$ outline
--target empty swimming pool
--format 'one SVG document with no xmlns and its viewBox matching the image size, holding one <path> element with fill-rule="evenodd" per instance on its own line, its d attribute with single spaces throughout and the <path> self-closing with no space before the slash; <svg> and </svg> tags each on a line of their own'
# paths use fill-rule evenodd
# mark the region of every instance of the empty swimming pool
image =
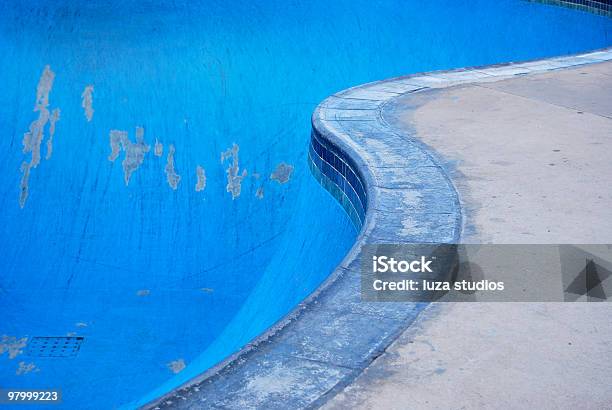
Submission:
<svg viewBox="0 0 612 410">
<path fill-rule="evenodd" d="M 310 174 L 307 162 L 311 112 L 325 96 L 353 85 L 408 73 L 561 55 L 610 45 L 612 19 L 526 1 L 301 1 L 265 1 L 248 5 L 241 1 L 6 1 L 0 4 L 0 133 L 0 199 L 2 207 L 0 237 L 0 386 L 18 389 L 62 389 L 64 408 L 129 408 L 157 397 L 222 361 L 283 317 L 323 281 L 351 247 L 360 228 Z"/>
</svg>

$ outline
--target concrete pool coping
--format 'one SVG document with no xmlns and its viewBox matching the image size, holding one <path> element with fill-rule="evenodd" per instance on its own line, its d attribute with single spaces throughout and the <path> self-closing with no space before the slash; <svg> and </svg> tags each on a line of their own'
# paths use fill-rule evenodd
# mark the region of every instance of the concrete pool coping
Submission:
<svg viewBox="0 0 612 410">
<path fill-rule="evenodd" d="M 395 129 L 386 123 L 381 114 L 387 104 L 399 97 L 435 88 L 445 88 L 463 84 L 488 82 L 525 75 L 542 73 L 612 60 L 612 47 L 571 56 L 418 74 L 365 84 L 336 93 L 321 103 L 313 115 L 313 137 L 324 141 L 351 160 L 355 172 L 366 189 L 365 220 L 356 243 L 340 265 L 320 287 L 283 319 L 240 351 L 186 384 L 146 406 L 152 408 L 180 407 L 185 408 L 294 408 L 315 407 L 323 403 L 352 381 L 406 329 L 427 305 L 422 303 L 373 303 L 360 301 L 358 254 L 363 245 L 370 243 L 397 243 L 408 242 L 457 243 L 462 231 L 463 220 L 456 190 L 440 164 L 440 158 L 405 130 Z M 344 192 L 353 186 L 338 177 L 339 171 L 328 163 L 328 174 L 334 168 L 337 175 L 324 175 Z"/>
<path fill-rule="evenodd" d="M 507 303 L 486 302 L 474 294 L 450 303 L 432 303 L 417 320 L 348 386 L 321 407 L 326 410 L 353 409 L 389 409 L 407 407 L 415 409 L 480 408 L 520 409 L 525 408 L 550 409 L 609 408 L 612 401 L 612 363 L 598 359 L 612 355 L 612 303 L 555 303 L 546 298 L 521 299 L 530 290 L 561 289 L 560 283 L 541 286 L 546 271 L 563 276 L 566 244 L 609 244 L 612 232 L 612 161 L 612 61 L 482 83 L 474 83 L 410 94 L 395 99 L 382 110 L 386 121 L 398 128 L 412 130 L 419 140 L 439 153 L 461 197 L 466 226 L 461 237 L 462 248 L 475 248 L 474 256 L 487 249 L 501 249 L 489 266 L 467 256 L 458 275 L 468 272 L 472 280 L 488 278 L 501 270 L 522 289 Z M 505 254 L 520 247 L 531 251 L 536 258 Z M 543 245 L 555 249 L 545 263 Z M 612 294 L 612 280 L 608 281 L 607 295 Z M 527 285 L 532 279 L 540 284 Z M 592 245 L 569 245 L 587 248 Z"/>
</svg>

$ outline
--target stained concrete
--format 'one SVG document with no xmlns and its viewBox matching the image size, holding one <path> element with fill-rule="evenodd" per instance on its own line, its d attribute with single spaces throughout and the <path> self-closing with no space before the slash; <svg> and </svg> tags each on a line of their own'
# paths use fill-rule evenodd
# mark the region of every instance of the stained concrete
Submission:
<svg viewBox="0 0 612 410">
<path fill-rule="evenodd" d="M 465 243 L 612 243 L 612 237 L 612 94 L 612 63 L 606 62 L 546 73 L 517 76 L 501 81 L 459 86 L 395 98 L 382 112 L 388 124 L 406 135 L 414 135 L 439 154 L 458 192 L 465 211 Z M 612 305 L 607 303 L 448 303 L 434 304 L 352 383 L 323 407 L 330 409 L 356 408 L 369 409 L 442 408 L 609 408 L 612 404 Z"/>
</svg>

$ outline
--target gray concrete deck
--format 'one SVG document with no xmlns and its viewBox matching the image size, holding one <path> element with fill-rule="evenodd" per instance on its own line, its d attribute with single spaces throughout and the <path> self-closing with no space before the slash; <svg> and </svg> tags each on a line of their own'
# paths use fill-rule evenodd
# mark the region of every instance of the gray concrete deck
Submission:
<svg viewBox="0 0 612 410">
<path fill-rule="evenodd" d="M 612 61 L 538 74 L 529 74 L 504 80 L 461 85 L 399 96 L 380 111 L 387 124 L 402 134 L 412 135 L 439 153 L 458 192 L 465 213 L 462 243 L 612 243 Z M 612 408 L 612 303 L 447 303 L 434 304 L 352 383 L 325 405 L 327 409 L 484 408 Z"/>
</svg>

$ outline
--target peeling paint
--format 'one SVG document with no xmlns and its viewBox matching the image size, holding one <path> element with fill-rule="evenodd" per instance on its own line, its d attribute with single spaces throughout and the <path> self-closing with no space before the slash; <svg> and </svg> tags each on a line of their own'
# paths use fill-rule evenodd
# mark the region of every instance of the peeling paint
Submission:
<svg viewBox="0 0 612 410">
<path fill-rule="evenodd" d="M 44 134 L 44 128 L 48 121 L 50 114 L 48 109 L 49 101 L 49 94 L 52 88 L 55 76 L 48 65 L 44 68 L 37 87 L 37 94 L 34 112 L 39 112 L 39 117 L 30 124 L 28 132 L 24 134 L 23 143 L 23 153 L 31 152 L 32 154 L 30 165 L 34 168 L 40 163 L 40 147 Z"/>
<path fill-rule="evenodd" d="M 234 143 L 232 147 L 221 153 L 221 162 L 224 163 L 228 159 L 232 158 L 232 164 L 226 169 L 227 181 L 226 191 L 232 193 L 232 200 L 240 196 L 242 180 L 247 176 L 247 171 L 245 168 L 240 174 L 239 169 L 239 146 Z"/>
<path fill-rule="evenodd" d="M 167 364 L 168 368 L 174 373 L 176 374 L 180 372 L 185 369 L 186 365 L 184 360 L 182 359 L 177 359 L 179 360 L 172 361 Z"/>
<path fill-rule="evenodd" d="M 30 168 L 35 168 L 40 162 L 40 148 L 42 140 L 44 136 L 44 128 L 48 121 L 49 117 L 49 113 L 46 108 L 42 108 L 39 118 L 31 123 L 28 132 L 24 134 L 23 141 L 23 152 L 26 153 L 31 152 Z"/>
<path fill-rule="evenodd" d="M 236 153 L 239 149 L 238 145 L 234 143 L 232 147 L 233 148 L 228 148 L 228 149 L 221 153 L 220 160 L 221 158 L 221 163 L 224 163 L 227 159 L 231 158 L 234 154 L 235 151 Z"/>
<path fill-rule="evenodd" d="M 154 146 L 154 155 L 158 157 L 161 157 L 163 153 L 163 144 L 159 142 L 157 138 L 156 138 Z"/>
<path fill-rule="evenodd" d="M 28 184 L 30 173 L 30 164 L 24 161 L 21 165 L 21 170 L 22 176 L 20 184 L 20 200 L 19 198 L 20 207 L 23 208 L 29 194 L 29 188 Z"/>
<path fill-rule="evenodd" d="M 41 370 L 33 363 L 27 363 L 23 361 L 19 362 L 19 366 L 17 370 L 16 371 L 16 375 L 21 375 L 26 374 L 32 372 L 37 372 Z"/>
<path fill-rule="evenodd" d="M 27 344 L 27 336 L 19 339 L 14 336 L 3 335 L 0 344 L 0 355 L 2 355 L 7 351 L 9 359 L 13 359 L 18 355 L 23 353 L 23 349 Z"/>
<path fill-rule="evenodd" d="M 136 294 L 137 296 L 141 297 L 150 295 L 150 290 L 146 289 L 142 289 L 144 290 L 138 290 Z"/>
<path fill-rule="evenodd" d="M 199 165 L 197 165 L 196 170 L 197 182 L 195 186 L 195 191 L 197 192 L 202 191 L 205 189 L 206 185 L 206 177 L 204 168 Z"/>
<path fill-rule="evenodd" d="M 173 190 L 177 189 L 181 177 L 176 173 L 174 163 L 174 158 L 175 148 L 173 144 L 170 144 L 168 149 L 167 162 L 165 169 L 165 172 L 167 177 L 167 181 L 169 185 Z"/>
<path fill-rule="evenodd" d="M 144 143 L 144 128 L 140 127 L 136 127 L 136 143 L 133 143 L 127 139 L 127 144 L 124 148 L 126 154 L 122 164 L 124 172 L 124 179 L 127 187 L 132 173 L 144 162 L 144 157 L 150 150 L 150 146 Z"/>
<path fill-rule="evenodd" d="M 211 288 L 207 288 L 205 287 L 200 289 L 203 292 L 207 293 L 211 293 L 215 290 Z"/>
<path fill-rule="evenodd" d="M 115 161 L 118 157 L 122 148 L 125 144 L 128 139 L 128 135 L 127 131 L 111 130 L 109 136 L 110 139 L 111 153 L 108 157 L 109 161 Z"/>
<path fill-rule="evenodd" d="M 27 199 L 29 190 L 29 178 L 31 169 L 37 167 L 40 162 L 41 156 L 41 145 L 44 138 L 44 127 L 50 122 L 49 129 L 50 136 L 47 142 L 47 154 L 46 159 L 50 158 L 52 151 L 52 138 L 55 132 L 55 123 L 59 120 L 60 112 L 59 108 L 54 109 L 51 115 L 48 109 L 49 101 L 49 94 L 52 88 L 55 76 L 49 65 L 46 65 L 38 82 L 36 100 L 33 112 L 39 112 L 38 118 L 31 123 L 28 131 L 24 134 L 22 142 L 24 154 L 32 153 L 29 163 L 25 161 L 21 165 L 20 169 L 22 176 L 20 183 L 20 207 L 23 208 Z"/>
<path fill-rule="evenodd" d="M 47 161 L 51 158 L 53 150 L 53 139 L 55 132 L 55 126 L 56 122 L 60 119 L 60 108 L 55 108 L 51 113 L 49 120 L 49 137 L 46 144 L 47 146 L 47 150 L 45 158 Z"/>
<path fill-rule="evenodd" d="M 82 322 L 78 322 L 74 325 L 77 327 L 86 327 L 88 326 L 87 323 Z"/>
<path fill-rule="evenodd" d="M 85 87 L 85 88 L 81 96 L 82 98 L 82 108 L 83 106 L 85 116 L 88 122 L 92 120 L 94 112 L 93 106 L 93 95 L 94 89 L 93 85 L 89 85 Z"/>
<path fill-rule="evenodd" d="M 256 192 L 256 197 L 259 199 L 263 199 L 264 195 L 264 190 L 263 186 L 262 186 L 258 188 Z"/>
<path fill-rule="evenodd" d="M 275 180 L 281 184 L 288 182 L 290 178 L 294 168 L 293 166 L 285 163 L 281 162 L 276 168 L 270 176 L 270 179 Z"/>
<path fill-rule="evenodd" d="M 114 162 L 118 157 L 121 151 L 125 151 L 125 156 L 122 162 L 122 165 L 124 173 L 124 180 L 127 187 L 129 181 L 133 172 L 137 170 L 144 161 L 145 156 L 150 150 L 150 146 L 144 142 L 144 128 L 140 127 L 136 127 L 136 142 L 134 143 L 129 140 L 127 131 L 111 130 L 109 135 L 110 139 L 111 153 L 108 158 L 109 160 Z"/>
</svg>

